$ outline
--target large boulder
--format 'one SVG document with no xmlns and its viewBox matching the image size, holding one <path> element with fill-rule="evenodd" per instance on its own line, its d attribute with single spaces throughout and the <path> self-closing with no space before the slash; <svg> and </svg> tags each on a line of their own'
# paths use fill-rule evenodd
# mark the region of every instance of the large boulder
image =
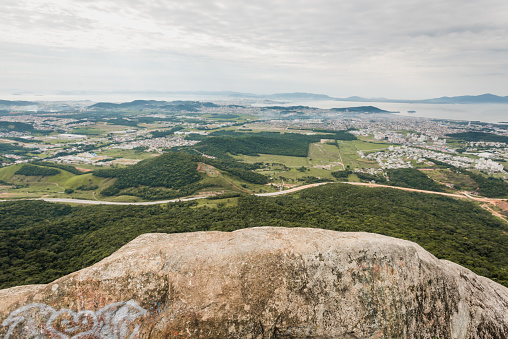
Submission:
<svg viewBox="0 0 508 339">
<path fill-rule="evenodd" d="M 439 260 L 412 242 L 369 233 L 344 233 L 318 229 L 261 227 L 230 232 L 204 232 L 173 234 L 147 234 L 140 236 L 101 262 L 48 284 L 17 287 L 0 291 L 0 337 L 5 338 L 327 338 L 508 338 L 508 289 L 451 262 Z"/>
</svg>

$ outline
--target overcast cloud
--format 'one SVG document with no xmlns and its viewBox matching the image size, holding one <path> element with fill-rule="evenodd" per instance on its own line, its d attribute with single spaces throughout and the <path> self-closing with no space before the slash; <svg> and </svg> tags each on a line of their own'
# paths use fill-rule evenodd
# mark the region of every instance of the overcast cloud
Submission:
<svg viewBox="0 0 508 339">
<path fill-rule="evenodd" d="M 340 96 L 358 95 L 374 97 L 421 98 L 445 95 L 480 94 L 488 92 L 508 96 L 508 2 L 504 0 L 403 0 L 306 0 L 252 0 L 247 2 L 227 0 L 148 0 L 144 1 L 122 0 L 89 1 L 83 0 L 0 0 L 0 57 L 1 65 L 0 90 L 168 90 L 230 90 L 260 93 L 303 91 Z"/>
</svg>

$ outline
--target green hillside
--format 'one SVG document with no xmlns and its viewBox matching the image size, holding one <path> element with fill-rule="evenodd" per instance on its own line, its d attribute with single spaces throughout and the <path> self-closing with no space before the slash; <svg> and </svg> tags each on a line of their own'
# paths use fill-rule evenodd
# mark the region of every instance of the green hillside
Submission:
<svg viewBox="0 0 508 339">
<path fill-rule="evenodd" d="M 297 194 L 274 197 L 246 196 L 232 199 L 195 202 L 148 206 L 81 206 L 71 207 L 35 201 L 3 202 L 0 208 L 0 288 L 24 284 L 46 283 L 66 274 L 88 266 L 104 258 L 140 234 L 151 232 L 169 233 L 218 230 L 227 231 L 256 226 L 311 227 L 343 231 L 362 231 L 382 234 L 416 242 L 438 257 L 452 261 L 471 269 L 475 272 L 508 286 L 508 229 L 507 225 L 470 201 L 456 200 L 448 197 L 401 191 L 385 188 L 369 188 L 338 184 L 332 184 L 302 191 Z"/>
<path fill-rule="evenodd" d="M 251 171 L 257 167 L 247 164 L 243 164 L 233 160 L 219 160 L 209 159 L 199 156 L 182 153 L 167 152 L 157 157 L 144 160 L 134 165 L 124 168 L 96 170 L 93 175 L 97 177 L 116 178 L 116 180 L 112 185 L 101 191 L 102 196 L 110 196 L 122 194 L 136 196 L 148 200 L 177 198 L 191 195 L 202 189 L 210 187 L 225 187 L 220 182 L 206 179 L 208 175 L 198 172 L 198 166 L 200 162 L 209 164 L 232 176 L 253 184 L 267 184 L 267 178 L 261 174 Z"/>
</svg>

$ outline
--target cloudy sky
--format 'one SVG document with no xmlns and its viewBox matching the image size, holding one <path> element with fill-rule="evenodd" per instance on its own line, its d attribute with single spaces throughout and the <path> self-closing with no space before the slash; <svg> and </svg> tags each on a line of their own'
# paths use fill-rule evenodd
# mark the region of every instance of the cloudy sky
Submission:
<svg viewBox="0 0 508 339">
<path fill-rule="evenodd" d="M 490 93 L 508 96 L 508 0 L 498 0 L 231 0 L 0 0 L 0 91 L 55 91 L 59 90 L 146 91 L 228 90 L 258 93 L 268 93 L 304 91 L 342 97 L 351 95 L 415 99 L 441 96 Z"/>
</svg>

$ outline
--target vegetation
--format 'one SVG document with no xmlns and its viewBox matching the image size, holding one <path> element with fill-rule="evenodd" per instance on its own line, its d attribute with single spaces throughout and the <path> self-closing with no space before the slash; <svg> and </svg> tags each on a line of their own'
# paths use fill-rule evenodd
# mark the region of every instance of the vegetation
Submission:
<svg viewBox="0 0 508 339">
<path fill-rule="evenodd" d="M 9 153 L 18 155 L 22 155 L 28 153 L 30 150 L 26 148 L 20 146 L 14 145 L 7 143 L 0 143 L 0 154 L 7 154 Z"/>
<path fill-rule="evenodd" d="M 30 124 L 20 122 L 0 121 L 0 132 L 7 132 L 11 131 L 24 132 L 32 132 L 36 131 L 32 125 Z"/>
<path fill-rule="evenodd" d="M 503 180 L 504 179 L 499 178 L 491 177 L 493 176 L 486 177 L 480 174 L 476 174 L 472 172 L 468 171 L 463 171 L 477 183 L 478 187 L 478 193 L 486 197 L 492 198 L 501 197 L 508 197 L 508 183 Z"/>
<path fill-rule="evenodd" d="M 387 170 L 389 180 L 387 184 L 395 186 L 426 190 L 434 191 L 439 192 L 444 192 L 445 186 L 437 183 L 433 180 L 420 171 L 416 169 L 412 168 L 404 168 L 402 169 L 395 169 Z"/>
<path fill-rule="evenodd" d="M 210 159 L 190 154 L 167 152 L 160 156 L 144 160 L 132 166 L 126 168 L 106 169 L 96 170 L 92 175 L 102 177 L 117 178 L 116 182 L 100 193 L 105 196 L 109 196 L 121 194 L 137 196 L 148 200 L 174 198 L 191 195 L 199 190 L 213 185 L 199 182 L 204 178 L 198 171 L 198 162 L 204 162 L 248 182 L 256 184 L 268 184 L 268 178 L 261 174 L 251 171 L 259 167 L 253 164 L 245 164 L 232 160 Z"/>
<path fill-rule="evenodd" d="M 77 169 L 73 166 L 69 165 L 61 164 L 46 162 L 39 161 L 37 162 L 33 162 L 34 165 L 48 167 L 54 168 L 61 169 L 76 175 L 80 175 L 85 174 L 85 173 Z"/>
<path fill-rule="evenodd" d="M 24 284 L 46 283 L 66 274 L 88 266 L 102 259 L 139 235 L 148 232 L 161 232 L 168 233 L 218 230 L 227 231 L 256 226 L 309 227 L 322 228 L 340 231 L 362 231 L 383 234 L 416 242 L 438 257 L 453 261 L 494 280 L 508 286 L 508 226 L 470 201 L 456 200 L 448 197 L 403 191 L 386 188 L 369 188 L 338 184 L 332 184 L 305 190 L 297 194 L 273 197 L 240 196 L 235 205 L 216 204 L 217 208 L 197 207 L 197 202 L 178 203 L 149 206 L 71 206 L 34 201 L 3 202 L 0 207 L 0 288 Z"/>
<path fill-rule="evenodd" d="M 76 190 L 88 191 L 92 191 L 98 189 L 99 187 L 98 185 L 90 183 L 83 185 L 77 187 Z"/>
<path fill-rule="evenodd" d="M 478 185 L 471 177 L 464 173 L 462 173 L 462 170 L 455 168 L 448 169 L 436 169 L 430 170 L 425 172 L 429 177 L 439 182 L 453 185 L 453 188 L 457 190 L 463 190 L 474 191 L 477 189 Z"/>
<path fill-rule="evenodd" d="M 15 175 L 34 176 L 52 176 L 61 173 L 58 169 L 42 167 L 29 164 L 25 164 L 19 169 L 14 173 Z"/>
<path fill-rule="evenodd" d="M 340 171 L 336 171 L 331 173 L 332 176 L 338 179 L 347 179 L 349 175 L 353 173 L 351 170 L 342 170 Z"/>
<path fill-rule="evenodd" d="M 121 190 L 129 188 L 136 188 L 140 186 L 155 187 L 162 187 L 174 190 L 179 190 L 202 179 L 197 170 L 197 163 L 198 157 L 182 153 L 173 153 L 169 152 L 154 158 L 144 160 L 132 166 L 123 168 L 96 170 L 93 175 L 100 177 L 104 177 L 117 178 L 114 184 L 100 193 L 106 196 L 117 195 Z M 127 192 L 131 195 L 137 195 L 135 190 L 131 190 Z M 175 193 L 175 196 L 184 196 Z"/>
<path fill-rule="evenodd" d="M 161 131 L 151 131 L 150 134 L 155 138 L 165 137 L 174 134 L 174 132 L 182 130 L 185 127 L 179 126 L 167 130 Z"/>
<path fill-rule="evenodd" d="M 268 183 L 268 178 L 260 173 L 253 172 L 253 170 L 258 169 L 260 164 L 251 164 L 241 163 L 233 160 L 225 159 L 213 159 L 203 158 L 203 162 L 204 162 L 226 172 L 230 173 L 232 175 L 251 183 L 263 185 Z"/>
<path fill-rule="evenodd" d="M 367 173 L 355 173 L 361 181 L 374 181 L 377 183 L 387 184 L 386 183 L 387 181 L 385 177 L 383 176 L 376 175 L 372 175 Z"/>
<path fill-rule="evenodd" d="M 322 139 L 338 139 L 342 137 L 347 139 L 354 138 L 354 135 L 345 132 L 326 135 L 306 135 L 294 133 L 286 133 L 282 134 L 273 132 L 249 133 L 243 133 L 229 132 L 228 135 L 212 137 L 207 138 L 199 143 L 196 147 L 200 152 L 222 158 L 230 158 L 229 154 L 234 155 L 242 154 L 247 155 L 272 154 L 278 155 L 304 157 L 308 157 L 309 145 L 312 143 L 318 142 Z"/>
<path fill-rule="evenodd" d="M 460 133 L 448 134 L 448 136 L 458 139 L 466 141 L 475 142 L 481 141 L 490 142 L 501 142 L 508 143 L 508 137 L 506 136 L 499 135 L 490 133 L 480 132 L 464 132 Z"/>
</svg>

